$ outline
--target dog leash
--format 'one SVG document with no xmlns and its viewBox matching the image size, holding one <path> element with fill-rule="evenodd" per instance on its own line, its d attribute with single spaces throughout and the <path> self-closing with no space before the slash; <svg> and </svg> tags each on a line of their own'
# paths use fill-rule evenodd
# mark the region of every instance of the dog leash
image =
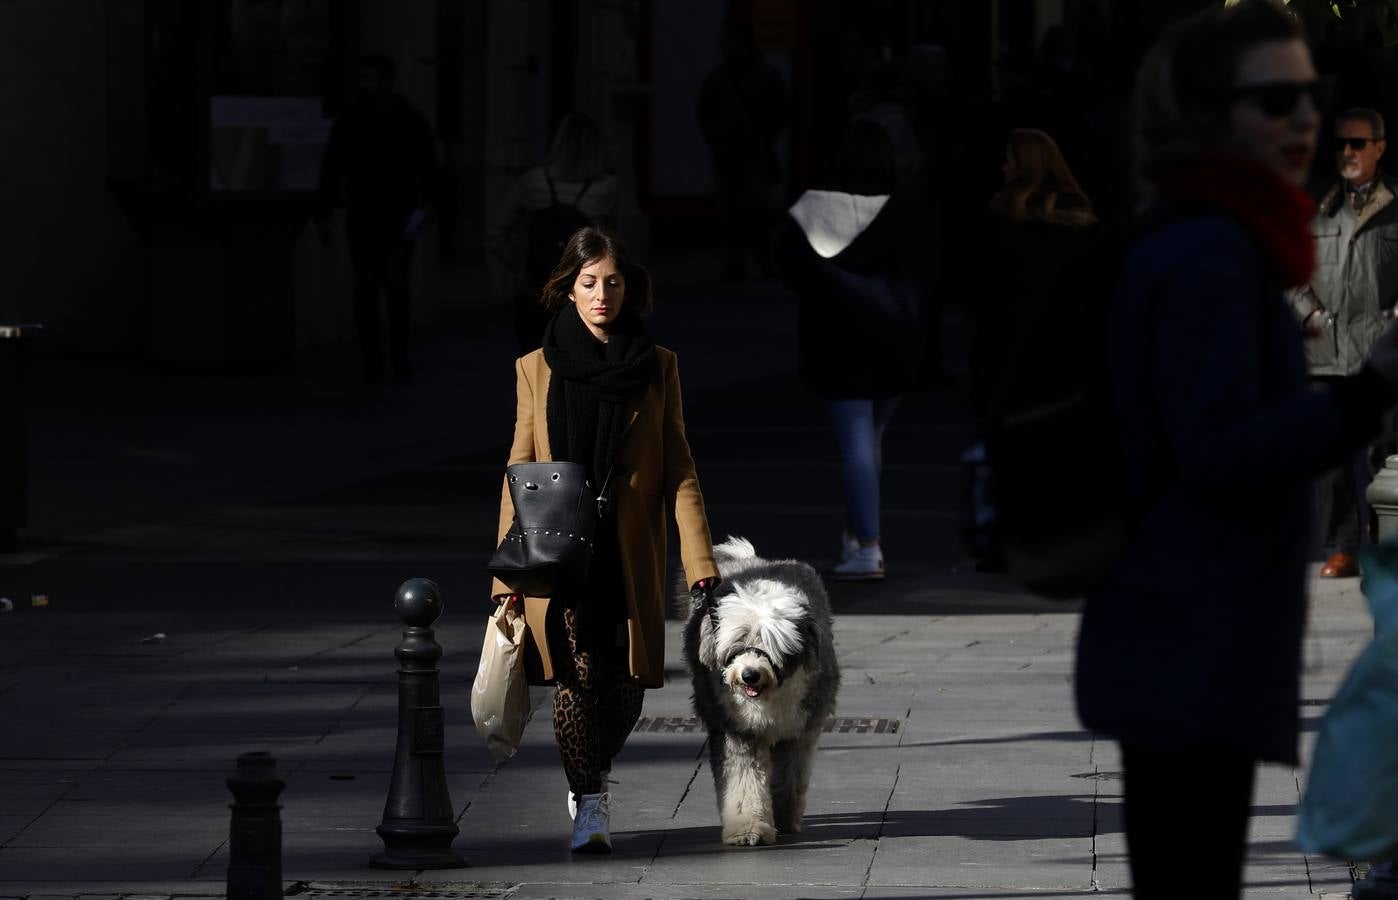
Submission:
<svg viewBox="0 0 1398 900">
<path fill-rule="evenodd" d="M 706 578 L 697 583 L 690 592 L 691 606 L 691 613 L 697 613 L 705 610 L 713 626 L 717 626 L 716 610 L 717 604 L 713 603 L 713 592 L 718 583 L 717 579 Z"/>
</svg>

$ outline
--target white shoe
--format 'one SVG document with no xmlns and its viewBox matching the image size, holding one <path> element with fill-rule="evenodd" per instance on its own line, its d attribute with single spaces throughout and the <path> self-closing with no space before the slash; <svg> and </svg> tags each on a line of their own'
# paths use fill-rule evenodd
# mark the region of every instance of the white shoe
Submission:
<svg viewBox="0 0 1398 900">
<path fill-rule="evenodd" d="M 861 545 L 857 537 L 849 531 L 842 531 L 841 544 L 840 563 L 848 562 L 858 551 Z"/>
<path fill-rule="evenodd" d="M 882 551 L 879 545 L 860 547 L 845 561 L 830 570 L 829 575 L 833 580 L 844 581 L 879 581 L 885 578 L 885 566 Z"/>
<path fill-rule="evenodd" d="M 601 853 L 608 853 L 612 850 L 609 831 L 610 812 L 609 807 L 611 796 L 609 792 L 582 795 L 574 823 L 571 845 L 572 852 Z"/>
<path fill-rule="evenodd" d="M 576 819 L 578 803 L 576 798 L 570 788 L 567 795 L 567 804 L 570 822 Z M 616 784 L 617 782 L 611 779 L 611 769 L 606 769 L 601 772 L 601 779 L 604 785 Z"/>
</svg>

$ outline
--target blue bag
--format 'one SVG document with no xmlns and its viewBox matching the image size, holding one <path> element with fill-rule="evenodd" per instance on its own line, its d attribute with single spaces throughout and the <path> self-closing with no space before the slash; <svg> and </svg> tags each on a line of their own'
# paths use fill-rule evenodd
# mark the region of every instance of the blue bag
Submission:
<svg viewBox="0 0 1398 900">
<path fill-rule="evenodd" d="M 1362 585 L 1374 619 L 1376 636 L 1352 667 L 1330 704 L 1321 727 L 1299 812 L 1297 842 L 1304 851 L 1355 860 L 1384 859 L 1398 850 L 1398 543 L 1388 542 L 1374 549 L 1361 549 Z"/>
</svg>

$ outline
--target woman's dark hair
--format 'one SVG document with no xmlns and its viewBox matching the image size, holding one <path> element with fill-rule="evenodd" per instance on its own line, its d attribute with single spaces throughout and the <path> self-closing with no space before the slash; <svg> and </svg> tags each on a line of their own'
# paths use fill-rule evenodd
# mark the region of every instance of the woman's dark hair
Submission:
<svg viewBox="0 0 1398 900">
<path fill-rule="evenodd" d="M 891 194 L 897 183 L 897 162 L 893 144 L 884 128 L 874 121 L 856 118 L 848 127 L 843 144 L 841 184 L 846 193 L 863 195 Z"/>
<path fill-rule="evenodd" d="M 625 283 L 623 314 L 629 312 L 639 316 L 649 315 L 653 307 L 652 284 L 649 272 L 642 266 L 634 262 L 617 236 L 601 229 L 589 226 L 575 231 L 565 245 L 561 258 L 543 288 L 540 301 L 549 312 L 555 312 L 570 303 L 569 294 L 581 269 L 606 257 L 612 258 Z"/>
<path fill-rule="evenodd" d="M 1304 38 L 1299 23 L 1275 0 L 1243 0 L 1231 6 L 1219 5 L 1173 24 L 1148 52 L 1137 75 L 1134 113 L 1139 174 L 1148 182 L 1178 161 L 1212 149 L 1226 147 L 1230 141 L 1229 110 L 1238 66 L 1243 56 L 1259 44 Z"/>
</svg>

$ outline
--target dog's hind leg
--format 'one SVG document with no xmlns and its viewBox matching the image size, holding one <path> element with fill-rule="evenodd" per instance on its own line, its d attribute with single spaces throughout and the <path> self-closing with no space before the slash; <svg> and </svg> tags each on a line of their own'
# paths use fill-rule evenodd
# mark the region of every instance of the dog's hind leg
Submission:
<svg viewBox="0 0 1398 900">
<path fill-rule="evenodd" d="M 772 750 L 773 767 L 771 786 L 771 797 L 776 828 L 783 833 L 795 833 L 801 831 L 816 744 L 820 734 L 820 727 L 808 730 L 796 739 L 779 743 Z"/>
<path fill-rule="evenodd" d="M 723 841 L 730 845 L 749 846 L 774 843 L 776 838 L 769 788 L 771 769 L 771 750 L 748 737 L 726 734 L 714 735 L 711 751 L 716 782 Z"/>
</svg>

